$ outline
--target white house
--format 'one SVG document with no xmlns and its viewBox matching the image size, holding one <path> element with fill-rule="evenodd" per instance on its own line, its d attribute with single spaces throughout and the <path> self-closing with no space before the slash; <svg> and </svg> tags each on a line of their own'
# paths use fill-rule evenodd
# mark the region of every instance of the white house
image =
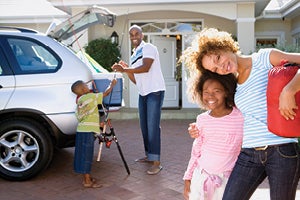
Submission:
<svg viewBox="0 0 300 200">
<path fill-rule="evenodd" d="M 191 108 L 197 105 L 189 103 L 185 93 L 187 76 L 184 66 L 177 66 L 176 61 L 180 56 L 182 51 L 189 46 L 195 34 L 205 27 L 213 27 L 230 32 L 236 37 L 240 45 L 242 52 L 246 54 L 254 51 L 257 44 L 295 45 L 300 47 L 300 4 L 299 0 L 200 0 L 139 0 L 47 0 L 27 0 L 19 2 L 31 1 L 31 5 L 25 8 L 31 12 L 31 15 L 22 16 L 23 7 L 19 12 L 6 12 L 5 19 L 1 10 L 6 10 L 5 7 L 8 2 L 13 2 L 17 5 L 19 1 L 0 0 L 0 25 L 14 25 L 33 28 L 43 32 L 45 32 L 52 19 L 66 19 L 69 15 L 73 15 L 92 5 L 96 5 L 105 7 L 117 14 L 117 22 L 113 28 L 98 26 L 94 26 L 88 30 L 80 40 L 80 44 L 78 48 L 82 47 L 90 41 L 100 37 L 99 32 L 101 28 L 102 37 L 109 38 L 114 30 L 119 36 L 119 44 L 123 60 L 128 62 L 131 52 L 131 47 L 128 35 L 128 29 L 133 23 L 142 26 L 145 35 L 145 39 L 153 43 L 158 47 L 161 57 L 162 66 L 167 88 L 164 105 L 164 107 L 173 108 Z M 125 107 L 137 108 L 137 92 L 135 86 L 126 79 L 125 81 L 124 94 Z M 33 2 L 43 2 L 48 5 L 52 5 L 53 13 L 49 14 L 47 19 L 39 10 L 39 8 Z M 15 9 L 11 5 L 7 9 Z"/>
</svg>

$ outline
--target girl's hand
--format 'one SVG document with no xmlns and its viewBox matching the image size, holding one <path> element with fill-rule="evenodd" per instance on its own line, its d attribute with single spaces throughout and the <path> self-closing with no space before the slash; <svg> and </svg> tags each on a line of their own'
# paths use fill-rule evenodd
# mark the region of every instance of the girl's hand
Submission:
<svg viewBox="0 0 300 200">
<path fill-rule="evenodd" d="M 199 131 L 196 125 L 196 123 L 192 123 L 190 124 L 189 125 L 188 132 L 191 138 L 197 138 L 199 135 Z"/>
<path fill-rule="evenodd" d="M 184 183 L 184 189 L 183 194 L 184 200 L 189 200 L 190 187 L 191 181 L 192 180 L 185 180 Z"/>
</svg>

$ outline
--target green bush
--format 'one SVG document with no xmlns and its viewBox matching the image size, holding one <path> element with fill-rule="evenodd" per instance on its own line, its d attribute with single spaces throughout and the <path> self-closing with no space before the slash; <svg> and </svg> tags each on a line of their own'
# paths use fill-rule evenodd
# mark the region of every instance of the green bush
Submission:
<svg viewBox="0 0 300 200">
<path fill-rule="evenodd" d="M 106 39 L 100 38 L 101 39 L 96 39 L 89 42 L 87 46 L 85 48 L 86 53 L 88 54 L 101 65 L 101 66 L 109 71 L 113 71 L 111 69 L 111 67 L 115 62 L 118 62 L 121 56 L 120 51 L 117 45 L 112 43 L 110 39 Z"/>
<path fill-rule="evenodd" d="M 275 45 L 269 44 L 271 45 L 257 45 L 256 47 L 256 51 L 257 51 L 262 48 L 276 48 L 283 51 L 288 52 L 300 53 L 300 48 L 294 45 Z"/>
</svg>

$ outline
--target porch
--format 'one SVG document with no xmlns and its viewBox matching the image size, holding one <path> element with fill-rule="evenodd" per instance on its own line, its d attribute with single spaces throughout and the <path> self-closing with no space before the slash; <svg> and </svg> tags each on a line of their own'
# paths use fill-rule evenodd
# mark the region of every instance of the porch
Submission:
<svg viewBox="0 0 300 200">
<path fill-rule="evenodd" d="M 191 119 L 196 120 L 197 115 L 204 111 L 197 108 L 182 108 L 180 109 L 163 109 L 162 112 L 162 119 Z M 109 117 L 109 118 L 114 119 L 123 119 L 121 120 L 128 119 L 138 119 L 138 109 L 136 108 L 120 108 L 120 110 L 110 110 Z"/>
</svg>

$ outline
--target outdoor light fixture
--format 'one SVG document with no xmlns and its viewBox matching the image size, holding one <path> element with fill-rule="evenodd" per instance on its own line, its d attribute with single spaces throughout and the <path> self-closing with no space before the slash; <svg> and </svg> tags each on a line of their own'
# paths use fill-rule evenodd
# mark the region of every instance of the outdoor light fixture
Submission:
<svg viewBox="0 0 300 200">
<path fill-rule="evenodd" d="M 118 45 L 119 43 L 119 38 L 118 34 L 114 31 L 111 35 L 111 42 L 114 44 Z"/>
</svg>

